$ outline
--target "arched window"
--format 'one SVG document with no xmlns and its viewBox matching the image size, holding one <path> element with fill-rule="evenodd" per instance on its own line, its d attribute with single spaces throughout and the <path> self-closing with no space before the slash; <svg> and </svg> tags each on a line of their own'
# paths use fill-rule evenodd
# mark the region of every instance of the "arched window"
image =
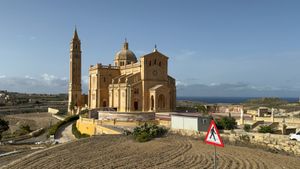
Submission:
<svg viewBox="0 0 300 169">
<path fill-rule="evenodd" d="M 156 65 L 156 58 L 154 61 L 154 65 Z"/>
<path fill-rule="evenodd" d="M 159 62 L 159 66 L 161 66 L 161 62 Z"/>
<path fill-rule="evenodd" d="M 154 110 L 154 98 L 152 94 L 151 99 L 151 110 Z"/>
<path fill-rule="evenodd" d="M 149 61 L 149 66 L 151 66 L 151 61 Z"/>
</svg>

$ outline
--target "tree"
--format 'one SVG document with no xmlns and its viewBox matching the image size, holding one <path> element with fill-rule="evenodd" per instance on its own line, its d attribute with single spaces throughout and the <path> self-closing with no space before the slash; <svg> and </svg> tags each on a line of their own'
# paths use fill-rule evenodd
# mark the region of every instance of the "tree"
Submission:
<svg viewBox="0 0 300 169">
<path fill-rule="evenodd" d="M 2 119 L 0 119 L 0 140 L 2 138 L 2 134 L 3 132 L 8 130 L 9 128 L 9 122 Z"/>
<path fill-rule="evenodd" d="M 218 129 L 232 130 L 232 129 L 236 128 L 237 124 L 235 119 L 232 117 L 223 117 L 219 120 L 217 120 L 217 125 Z"/>
<path fill-rule="evenodd" d="M 202 112 L 200 113 L 208 114 L 208 110 L 207 106 L 200 104 L 202 105 L 198 105 L 195 107 L 197 110 L 197 112 Z"/>
</svg>

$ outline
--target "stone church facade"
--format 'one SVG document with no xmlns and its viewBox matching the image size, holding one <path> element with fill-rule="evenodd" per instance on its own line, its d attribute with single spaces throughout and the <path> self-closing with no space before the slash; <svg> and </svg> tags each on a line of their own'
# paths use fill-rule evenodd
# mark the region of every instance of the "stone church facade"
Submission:
<svg viewBox="0 0 300 169">
<path fill-rule="evenodd" d="M 133 52 L 128 48 L 130 47 L 126 39 L 121 50 L 116 53 L 113 65 L 103 65 L 101 64 L 91 65 L 89 69 L 88 104 L 89 109 L 94 109 L 106 107 L 113 108 L 120 112 L 167 112 L 175 110 L 176 106 L 176 90 L 175 79 L 168 75 L 168 57 L 161 53 L 155 48 L 151 53 L 141 56 L 138 60 Z M 80 86 L 77 84 L 71 83 L 73 79 L 70 82 L 69 98 L 71 95 L 74 99 L 77 94 L 72 94 L 72 90 L 76 93 L 78 91 L 75 86 Z M 70 68 L 70 75 L 77 71 Z M 77 69 L 81 68 L 77 65 Z M 74 90 L 72 87 L 74 85 Z"/>
</svg>

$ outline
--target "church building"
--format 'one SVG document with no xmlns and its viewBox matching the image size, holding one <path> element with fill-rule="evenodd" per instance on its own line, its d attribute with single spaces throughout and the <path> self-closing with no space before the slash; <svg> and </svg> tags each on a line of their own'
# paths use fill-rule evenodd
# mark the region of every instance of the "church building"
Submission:
<svg viewBox="0 0 300 169">
<path fill-rule="evenodd" d="M 119 112 L 165 112 L 174 111 L 176 107 L 176 90 L 175 79 L 168 75 L 168 57 L 158 51 L 156 47 L 151 53 L 141 56 L 138 60 L 135 54 L 129 48 L 129 44 L 126 39 L 121 50 L 115 54 L 113 65 L 103 65 L 101 64 L 91 65 L 89 69 L 88 104 L 89 109 L 95 109 L 107 107 L 112 108 Z M 82 84 L 75 84 L 70 82 L 69 96 L 76 98 L 78 97 L 72 95 L 72 91 L 77 92 L 78 88 Z M 77 66 L 69 69 L 74 73 L 82 66 Z M 81 53 L 80 49 L 76 53 Z"/>
</svg>

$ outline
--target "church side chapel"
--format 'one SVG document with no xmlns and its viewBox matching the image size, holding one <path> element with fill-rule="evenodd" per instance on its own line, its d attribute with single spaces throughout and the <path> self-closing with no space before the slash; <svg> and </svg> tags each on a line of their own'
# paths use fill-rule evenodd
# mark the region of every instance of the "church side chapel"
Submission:
<svg viewBox="0 0 300 169">
<path fill-rule="evenodd" d="M 89 69 L 88 104 L 88 109 L 96 109 L 108 107 L 113 108 L 118 112 L 169 112 L 175 110 L 176 106 L 176 90 L 175 79 L 168 75 L 168 57 L 158 51 L 156 47 L 151 53 L 141 56 L 138 60 L 134 52 L 130 50 L 128 41 L 126 39 L 120 51 L 116 53 L 113 61 L 113 65 L 103 65 L 99 63 L 95 65 L 91 65 Z M 69 100 L 69 105 L 71 101 L 81 104 L 80 100 L 77 96 L 80 91 L 81 94 L 81 83 L 74 78 L 74 74 L 80 75 L 81 69 L 81 55 L 80 42 L 76 29 L 73 38 L 71 42 L 70 71 Z M 74 52 L 74 42 L 79 42 L 77 52 Z M 80 52 L 80 60 L 78 56 Z"/>
</svg>

